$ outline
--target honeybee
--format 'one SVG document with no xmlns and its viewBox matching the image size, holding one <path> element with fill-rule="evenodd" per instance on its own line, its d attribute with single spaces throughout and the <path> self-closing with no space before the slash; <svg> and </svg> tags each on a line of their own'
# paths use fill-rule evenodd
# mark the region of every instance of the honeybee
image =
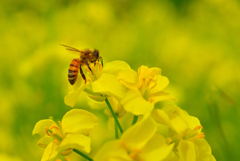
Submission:
<svg viewBox="0 0 240 161">
<path fill-rule="evenodd" d="M 94 63 L 95 65 L 96 61 L 102 60 L 101 61 L 102 66 L 103 64 L 102 57 L 100 57 L 99 52 L 97 49 L 94 49 L 93 51 L 89 49 L 79 50 L 75 48 L 65 45 L 59 44 L 66 48 L 66 50 L 71 51 L 71 52 L 79 54 L 80 57 L 79 58 L 75 58 L 71 61 L 68 72 L 68 79 L 70 84 L 72 85 L 76 82 L 78 75 L 78 71 L 80 68 L 80 73 L 82 77 L 85 81 L 85 85 L 87 81 L 85 75 L 83 72 L 82 67 L 83 65 L 87 65 L 88 69 L 93 73 L 89 65 L 90 63 Z"/>
</svg>

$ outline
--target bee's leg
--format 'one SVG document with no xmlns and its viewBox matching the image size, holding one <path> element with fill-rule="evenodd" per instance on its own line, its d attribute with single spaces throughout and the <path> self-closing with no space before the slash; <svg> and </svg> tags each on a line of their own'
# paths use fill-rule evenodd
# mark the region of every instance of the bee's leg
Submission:
<svg viewBox="0 0 240 161">
<path fill-rule="evenodd" d="M 82 77 L 85 81 L 85 85 L 87 81 L 86 78 L 85 74 L 83 72 L 81 64 L 80 63 L 79 69 L 80 67 L 80 73 Z"/>
<path fill-rule="evenodd" d="M 94 75 L 90 67 L 88 62 L 87 61 L 85 62 L 88 67 L 88 68 L 91 72 L 93 75 Z"/>
<path fill-rule="evenodd" d="M 99 58 L 101 61 L 102 68 L 103 66 L 103 58 L 102 57 Z"/>
</svg>

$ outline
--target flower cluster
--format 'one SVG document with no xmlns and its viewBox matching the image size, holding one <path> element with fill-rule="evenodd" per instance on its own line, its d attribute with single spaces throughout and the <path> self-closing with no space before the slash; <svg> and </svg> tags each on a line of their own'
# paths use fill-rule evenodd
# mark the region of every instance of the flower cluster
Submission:
<svg viewBox="0 0 240 161">
<path fill-rule="evenodd" d="M 65 104 L 74 107 L 79 96 L 83 91 L 89 96 L 90 100 L 89 105 L 95 109 L 99 109 L 104 108 L 106 114 L 115 124 L 115 138 L 107 142 L 99 149 L 95 155 L 90 157 L 85 153 L 89 153 L 91 148 L 89 135 L 91 129 L 98 124 L 98 118 L 93 114 L 85 110 L 79 109 L 72 109 L 64 115 L 62 121 L 57 124 L 53 120 L 49 119 L 39 121 L 34 127 L 33 134 L 39 134 L 41 138 L 37 144 L 41 147 L 46 148 L 41 161 L 50 161 L 55 160 L 59 156 L 67 156 L 74 151 L 83 157 L 88 160 L 103 161 L 194 161 L 214 161 L 215 159 L 212 154 L 210 146 L 204 138 L 203 128 L 198 118 L 191 116 L 185 111 L 172 102 L 177 100 L 170 94 L 163 90 L 169 85 L 169 79 L 161 74 L 161 69 L 156 67 L 150 68 L 146 66 L 139 67 L 137 72 L 132 69 L 126 62 L 120 61 L 113 61 L 103 65 L 97 61 L 89 65 L 91 72 L 88 67 L 83 68 L 86 78 L 86 82 L 79 76 L 75 84 L 70 85 L 70 92 L 64 97 Z M 132 120 L 127 128 L 123 129 L 121 124 L 123 124 L 122 118 L 128 113 Z M 161 108 L 156 108 L 155 104 L 164 100 L 165 105 Z"/>
<path fill-rule="evenodd" d="M 84 110 L 78 109 L 72 109 L 64 115 L 62 121 L 58 121 L 58 126 L 54 121 L 50 119 L 40 120 L 35 126 L 33 130 L 32 134 L 39 134 L 41 137 L 37 144 L 41 147 L 46 148 L 41 161 L 46 161 L 55 159 L 59 152 L 63 156 L 71 154 L 74 149 L 79 150 L 85 152 L 90 152 L 90 138 L 87 136 L 89 131 L 98 124 L 98 118 L 90 112 Z"/>
</svg>

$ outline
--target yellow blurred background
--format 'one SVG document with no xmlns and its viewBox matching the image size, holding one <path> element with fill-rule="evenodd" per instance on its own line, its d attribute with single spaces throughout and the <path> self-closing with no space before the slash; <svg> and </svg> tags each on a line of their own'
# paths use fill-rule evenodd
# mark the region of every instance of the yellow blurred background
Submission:
<svg viewBox="0 0 240 161">
<path fill-rule="evenodd" d="M 238 152 L 240 118 L 239 120 L 240 86 L 240 2 L 236 0 L 151 0 L 147 1 L 141 0 L 135 1 L 125 0 L 85 1 L 71 0 L 67 1 L 61 0 L 45 0 L 41 1 L 21 0 L 2 0 L 0 4 L 0 58 L 1 62 L 0 69 L 0 105 L 0 160 L 9 161 L 35 161 L 40 160 L 43 150 L 36 145 L 38 137 L 31 134 L 36 122 L 51 116 L 56 120 L 61 120 L 62 116 L 71 108 L 64 104 L 63 99 L 68 92 L 67 70 L 70 62 L 75 56 L 68 53 L 60 44 L 64 44 L 81 49 L 85 48 L 98 49 L 105 62 L 116 60 L 126 61 L 135 71 L 141 65 L 146 65 L 150 67 L 158 67 L 162 69 L 162 74 L 171 80 L 168 89 L 178 100 L 177 104 L 191 115 L 198 117 L 203 125 L 206 138 L 212 148 L 213 154 L 218 161 L 229 160 L 237 160 L 240 156 Z M 84 95 L 77 104 L 78 108 L 90 109 Z"/>
</svg>

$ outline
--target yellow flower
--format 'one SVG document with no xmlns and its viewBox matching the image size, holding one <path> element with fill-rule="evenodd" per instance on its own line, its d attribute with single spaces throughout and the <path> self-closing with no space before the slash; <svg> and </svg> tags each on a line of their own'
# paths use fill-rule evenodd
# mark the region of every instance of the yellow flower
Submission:
<svg viewBox="0 0 240 161">
<path fill-rule="evenodd" d="M 74 85 L 70 85 L 70 90 L 68 95 L 64 98 L 65 104 L 66 104 L 72 107 L 74 106 L 78 97 L 82 91 L 85 91 L 89 96 L 91 98 L 97 101 L 104 101 L 106 97 L 111 96 L 113 96 L 117 98 L 117 99 L 121 99 L 124 95 L 126 89 L 117 79 L 117 74 L 122 71 L 126 70 L 130 68 L 128 64 L 122 61 L 114 61 L 107 63 L 106 63 L 103 68 L 102 65 L 97 62 L 96 61 L 96 65 L 92 64 L 90 66 L 92 70 L 92 72 L 91 73 L 87 67 L 85 67 L 87 81 L 86 85 L 85 83 L 81 77 L 82 76 L 78 76 L 78 78 Z"/>
<path fill-rule="evenodd" d="M 167 144 L 165 139 L 164 137 L 160 135 L 155 133 L 156 131 L 156 125 L 152 119 L 148 117 L 138 122 L 125 131 L 120 138 L 120 139 L 108 142 L 99 151 L 96 156 L 94 160 L 97 161 L 144 161 L 157 161 L 165 159 L 170 153 L 175 143 L 171 144 Z"/>
<path fill-rule="evenodd" d="M 207 141 L 204 139 L 196 139 L 192 141 L 181 139 L 178 145 L 178 149 L 179 159 L 180 157 L 182 161 L 194 161 L 192 160 L 199 161 L 216 161 L 216 160 L 212 154 L 211 148 Z"/>
<path fill-rule="evenodd" d="M 90 152 L 90 138 L 85 135 L 91 129 L 98 124 L 98 118 L 90 112 L 84 110 L 78 109 L 72 109 L 64 115 L 61 122 L 59 120 L 59 127 L 53 120 L 49 119 L 41 120 L 37 122 L 33 130 L 32 134 L 39 134 L 41 138 L 38 142 L 38 146 L 46 148 L 41 160 L 42 161 L 49 161 L 54 160 L 59 153 L 64 156 L 68 155 L 75 149 L 88 153 Z"/>
<path fill-rule="evenodd" d="M 148 114 L 153 110 L 154 106 L 155 103 L 166 100 L 173 99 L 168 93 L 162 91 L 169 84 L 169 82 L 168 78 L 161 75 L 161 69 L 155 67 L 153 68 L 149 68 L 146 66 L 142 66 L 138 69 L 138 73 L 131 69 L 122 71 L 118 75 L 118 80 L 128 88 L 129 88 L 129 90 L 121 101 L 126 111 L 133 113 L 135 115 L 141 115 Z"/>
<path fill-rule="evenodd" d="M 198 118 L 188 115 L 188 113 L 180 108 L 173 104 L 167 104 L 161 109 L 155 109 L 152 113 L 152 115 L 156 122 L 165 125 L 169 127 L 169 131 L 168 142 L 171 143 L 176 143 L 176 147 L 172 150 L 177 154 L 177 157 L 179 157 L 181 161 L 201 161 L 203 160 L 212 161 L 216 160 L 212 154 L 210 146 L 204 138 L 205 136 L 203 132 L 202 131 L 202 127 Z"/>
</svg>

